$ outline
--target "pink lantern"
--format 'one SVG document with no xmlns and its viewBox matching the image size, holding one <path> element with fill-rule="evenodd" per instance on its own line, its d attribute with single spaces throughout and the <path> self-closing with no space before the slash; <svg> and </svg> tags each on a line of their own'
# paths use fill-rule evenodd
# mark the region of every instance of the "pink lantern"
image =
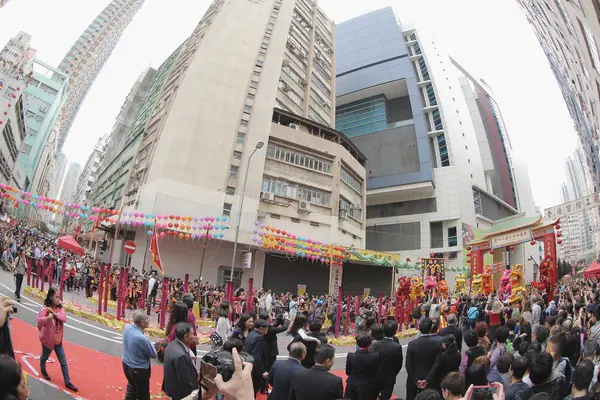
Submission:
<svg viewBox="0 0 600 400">
<path fill-rule="evenodd" d="M 162 232 L 158 235 L 162 238 L 166 237 L 165 236 L 165 233 L 163 232 Z"/>
</svg>

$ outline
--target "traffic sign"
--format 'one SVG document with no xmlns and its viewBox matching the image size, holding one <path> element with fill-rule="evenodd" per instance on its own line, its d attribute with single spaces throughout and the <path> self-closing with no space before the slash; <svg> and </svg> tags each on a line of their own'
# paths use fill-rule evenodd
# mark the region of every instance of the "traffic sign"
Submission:
<svg viewBox="0 0 600 400">
<path fill-rule="evenodd" d="M 131 255 L 135 252 L 136 248 L 136 244 L 133 241 L 129 240 L 130 241 L 126 241 L 124 245 L 124 250 L 127 254 Z"/>
</svg>

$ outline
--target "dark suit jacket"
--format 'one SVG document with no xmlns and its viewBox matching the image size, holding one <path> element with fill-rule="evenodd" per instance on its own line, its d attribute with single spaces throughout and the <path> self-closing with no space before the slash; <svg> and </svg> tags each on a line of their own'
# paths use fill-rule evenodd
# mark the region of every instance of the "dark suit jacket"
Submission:
<svg viewBox="0 0 600 400">
<path fill-rule="evenodd" d="M 407 372 L 408 378 L 415 383 L 419 380 L 425 380 L 428 376 L 435 377 L 435 371 L 431 371 L 438 355 L 442 350 L 443 339 L 436 335 L 426 335 L 413 340 L 408 343 L 405 367 Z"/>
<path fill-rule="evenodd" d="M 380 364 L 380 358 L 379 354 L 370 352 L 366 350 L 359 350 L 354 353 L 348 353 L 346 363 L 345 373 L 348 377 L 347 382 L 348 387 L 353 386 L 360 387 L 369 392 L 375 388 L 375 380 L 377 376 Z"/>
<path fill-rule="evenodd" d="M 444 337 L 446 335 L 450 334 L 454 336 L 456 340 L 457 347 L 460 354 L 462 351 L 462 343 L 463 341 L 462 336 L 462 332 L 460 328 L 456 326 L 448 326 L 448 327 L 441 329 L 438 334 L 440 337 Z"/>
<path fill-rule="evenodd" d="M 278 346 L 277 335 L 287 330 L 291 321 L 287 320 L 283 325 L 276 327 L 273 326 L 268 328 L 268 332 L 264 337 L 269 353 L 269 357 L 275 357 L 279 355 Z"/>
<path fill-rule="evenodd" d="M 263 337 L 258 330 L 252 330 L 248 335 L 245 341 L 244 346 L 244 350 L 248 353 L 253 356 L 255 362 L 254 363 L 253 374 L 259 375 L 268 370 L 268 352 L 267 345 Z"/>
<path fill-rule="evenodd" d="M 288 399 L 291 400 L 335 400 L 344 398 L 342 378 L 336 376 L 330 373 L 322 366 L 316 365 L 309 369 L 305 369 L 295 372 L 290 389 Z"/>
<path fill-rule="evenodd" d="M 198 373 L 191 359 L 188 348 L 180 341 L 176 339 L 167 346 L 164 356 L 164 368 L 163 389 L 166 394 L 174 400 L 179 400 L 191 394 L 194 390 L 198 389 Z"/>
<path fill-rule="evenodd" d="M 305 358 L 302 362 L 302 365 L 306 368 L 312 368 L 315 364 L 314 357 L 314 353 L 316 348 L 318 344 L 317 342 L 308 341 L 304 341 L 299 335 L 296 335 L 292 341 L 292 343 L 296 342 L 300 342 L 304 343 L 307 349 L 307 353 Z M 321 343 L 327 343 L 327 338 L 325 335 L 312 332 L 308 332 L 307 335 L 311 337 L 314 337 L 319 339 Z"/>
<path fill-rule="evenodd" d="M 401 370 L 403 365 L 403 353 L 402 346 L 391 339 L 386 338 L 380 341 L 373 342 L 371 348 L 371 352 L 379 354 L 381 362 L 379 366 L 378 381 L 382 383 L 395 383 L 397 376 Z"/>
<path fill-rule="evenodd" d="M 268 381 L 273 388 L 271 393 L 269 396 L 269 400 L 287 400 L 289 395 L 291 385 L 295 371 L 304 370 L 304 368 L 299 361 L 291 358 L 288 359 L 275 361 L 269 372 Z"/>
</svg>

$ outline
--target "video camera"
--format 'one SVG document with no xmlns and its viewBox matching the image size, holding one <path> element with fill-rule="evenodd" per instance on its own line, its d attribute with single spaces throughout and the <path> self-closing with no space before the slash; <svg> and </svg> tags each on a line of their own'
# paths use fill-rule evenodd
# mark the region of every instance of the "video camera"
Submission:
<svg viewBox="0 0 600 400">
<path fill-rule="evenodd" d="M 223 381 L 227 382 L 233 376 L 235 369 L 233 356 L 231 352 L 220 350 L 212 351 L 204 355 L 201 360 L 201 372 L 202 376 L 212 380 L 219 374 L 223 377 Z M 254 363 L 254 358 L 249 354 L 243 351 L 238 353 L 242 361 L 243 362 Z"/>
</svg>

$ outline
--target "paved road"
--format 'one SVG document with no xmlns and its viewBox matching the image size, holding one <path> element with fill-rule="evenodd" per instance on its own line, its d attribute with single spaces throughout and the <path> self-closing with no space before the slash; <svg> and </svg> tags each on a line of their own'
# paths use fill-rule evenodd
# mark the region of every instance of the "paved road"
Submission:
<svg viewBox="0 0 600 400">
<path fill-rule="evenodd" d="M 67 341 L 107 354 L 120 357 L 122 353 L 122 336 L 121 332 L 97 323 L 74 316 L 69 314 L 69 320 L 65 327 L 64 337 Z M 26 296 L 22 296 L 22 301 L 18 308 L 18 312 L 15 317 L 32 326 L 37 326 L 36 318 L 40 308 L 40 302 Z M 31 399 L 60 400 L 69 398 L 67 395 L 36 380 L 30 379 L 28 383 L 31 389 Z M 0 270 L 0 294 L 14 297 L 14 281 L 12 275 Z M 354 347 L 337 347 L 334 370 L 343 370 L 345 366 L 347 353 L 354 351 Z M 394 394 L 399 397 L 404 399 L 406 394 L 405 388 L 406 374 L 404 367 L 398 376 Z M 278 338 L 279 351 L 283 359 L 287 353 L 286 347 L 291 338 L 285 333 L 281 333 Z M 210 346 L 199 346 L 198 351 L 200 356 L 210 350 Z M 405 352 L 408 339 L 402 339 Z M 67 294 L 64 298 L 69 299 L 72 294 Z M 81 305 L 84 301 L 79 301 Z"/>
</svg>

